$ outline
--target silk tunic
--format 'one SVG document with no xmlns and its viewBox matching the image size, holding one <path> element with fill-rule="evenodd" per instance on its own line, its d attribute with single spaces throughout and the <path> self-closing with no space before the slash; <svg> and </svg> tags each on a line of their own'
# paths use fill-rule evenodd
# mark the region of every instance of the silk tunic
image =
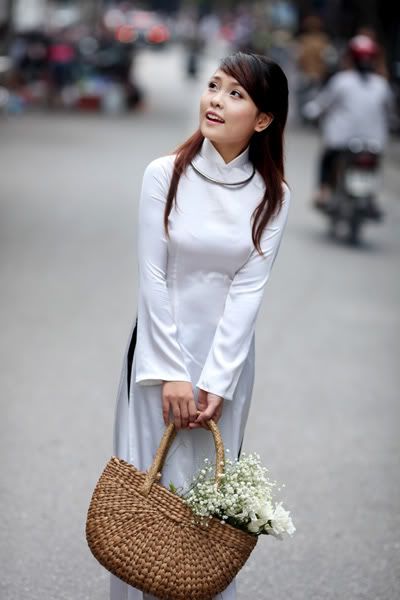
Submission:
<svg viewBox="0 0 400 600">
<path fill-rule="evenodd" d="M 177 205 L 169 215 L 169 240 L 165 234 L 163 224 L 164 209 L 173 169 L 174 154 L 153 160 L 145 169 L 139 205 L 138 232 L 138 257 L 139 277 L 137 307 L 137 327 L 132 328 L 131 337 L 125 352 L 115 412 L 113 453 L 144 471 L 150 467 L 165 428 L 162 415 L 162 381 L 184 381 L 192 383 L 196 402 L 199 387 L 225 398 L 219 426 L 225 447 L 232 459 L 239 455 L 249 411 L 254 377 L 255 324 L 266 284 L 279 248 L 287 218 L 290 193 L 285 185 L 282 209 L 269 222 L 262 235 L 261 245 L 263 257 L 254 248 L 251 232 L 251 215 L 264 195 L 265 183 L 257 171 L 250 183 L 234 188 L 227 188 L 205 180 L 190 166 L 181 177 L 177 192 Z M 172 481 L 176 487 L 186 489 L 206 456 L 214 461 L 215 452 L 211 432 L 201 428 L 179 430 L 168 454 L 162 472 L 161 484 L 167 486 Z M 210 177 L 227 182 L 242 181 L 251 175 L 253 167 L 249 159 L 249 147 L 227 164 L 207 137 L 194 160 L 195 166 Z M 153 597 L 129 586 L 111 575 L 111 600 L 149 600 Z M 222 600 L 236 600 L 236 584 L 234 580 L 218 598 Z"/>
</svg>

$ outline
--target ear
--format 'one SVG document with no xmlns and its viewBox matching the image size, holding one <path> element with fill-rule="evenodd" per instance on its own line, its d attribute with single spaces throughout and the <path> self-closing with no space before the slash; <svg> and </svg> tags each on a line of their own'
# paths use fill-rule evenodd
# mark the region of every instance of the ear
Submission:
<svg viewBox="0 0 400 600">
<path fill-rule="evenodd" d="M 273 120 L 273 116 L 269 113 L 266 113 L 262 112 L 257 116 L 254 128 L 255 132 L 260 132 L 266 129 L 270 124 Z"/>
</svg>

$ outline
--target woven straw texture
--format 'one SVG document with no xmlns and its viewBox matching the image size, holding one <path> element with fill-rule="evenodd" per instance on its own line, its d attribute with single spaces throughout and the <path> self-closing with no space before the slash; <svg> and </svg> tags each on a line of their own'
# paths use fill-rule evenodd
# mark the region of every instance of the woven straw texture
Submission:
<svg viewBox="0 0 400 600">
<path fill-rule="evenodd" d="M 152 466 L 146 474 L 124 460 L 114 457 L 109 460 L 95 487 L 88 511 L 86 525 L 86 537 L 90 550 L 98 561 L 109 571 L 127 583 L 162 600 L 209 600 L 225 589 L 243 566 L 257 542 L 257 536 L 239 530 L 214 518 L 209 521 L 207 526 L 194 523 L 193 513 L 183 500 L 158 483 L 165 458 L 176 432 L 172 422 L 166 429 Z M 223 448 L 219 430 L 213 421 L 208 422 L 214 436 L 217 454 L 217 474 L 223 470 Z"/>
</svg>

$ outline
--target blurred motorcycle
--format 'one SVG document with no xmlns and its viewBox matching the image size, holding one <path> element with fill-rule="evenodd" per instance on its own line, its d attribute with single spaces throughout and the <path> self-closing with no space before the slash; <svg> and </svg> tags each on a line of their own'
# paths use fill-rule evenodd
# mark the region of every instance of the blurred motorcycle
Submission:
<svg viewBox="0 0 400 600">
<path fill-rule="evenodd" d="M 333 179 L 334 183 L 331 195 L 325 205 L 318 207 L 329 219 L 331 235 L 335 235 L 344 227 L 347 231 L 349 243 L 356 244 L 360 241 L 361 231 L 364 224 L 369 221 L 378 222 L 382 220 L 383 214 L 377 203 L 377 195 L 380 178 L 380 154 L 375 143 L 354 139 L 349 144 L 347 148 L 337 152 L 333 167 Z"/>
<path fill-rule="evenodd" d="M 322 147 L 319 163 L 318 186 L 313 199 L 313 206 L 322 210 L 329 215 L 332 233 L 336 233 L 339 226 L 345 223 L 351 243 L 358 243 L 363 223 L 369 220 L 381 221 L 382 214 L 377 204 L 377 189 L 380 171 L 380 156 L 386 144 L 393 101 L 392 91 L 386 79 L 374 71 L 374 63 L 378 50 L 376 43 L 365 35 L 357 35 L 348 42 L 347 53 L 349 67 L 333 75 L 315 99 L 307 103 L 304 109 L 309 119 L 317 119 L 321 129 Z"/>
</svg>

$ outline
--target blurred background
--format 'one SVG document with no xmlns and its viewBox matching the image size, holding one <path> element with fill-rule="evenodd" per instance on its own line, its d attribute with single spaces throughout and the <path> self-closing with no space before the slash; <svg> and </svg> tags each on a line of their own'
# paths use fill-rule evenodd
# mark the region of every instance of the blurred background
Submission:
<svg viewBox="0 0 400 600">
<path fill-rule="evenodd" d="M 256 383 L 243 449 L 259 452 L 276 480 L 286 483 L 284 498 L 298 530 L 294 538 L 281 543 L 265 536 L 238 577 L 238 599 L 311 600 L 394 600 L 400 596 L 399 357 L 400 157 L 400 4 L 385 0 L 264 0 L 260 1 L 158 0 L 146 2 L 4 0 L 0 2 L 0 353 L 1 364 L 0 443 L 2 474 L 0 480 L 0 599 L 5 600 L 107 600 L 108 574 L 93 558 L 85 542 L 85 518 L 93 488 L 112 451 L 113 414 L 123 355 L 136 314 L 136 209 L 144 167 L 154 158 L 170 152 L 197 128 L 199 97 L 220 58 L 238 49 L 255 51 L 275 59 L 287 73 L 290 89 L 290 111 L 286 143 L 287 179 L 293 193 L 290 219 L 258 321 Z M 323 144 L 322 122 L 312 107 L 337 73 L 350 69 L 348 41 L 360 33 L 374 43 L 373 70 L 388 83 L 390 94 L 385 148 L 348 147 L 335 197 L 342 213 L 319 209 L 313 202 Z M 380 218 L 364 206 L 373 196 Z"/>
<path fill-rule="evenodd" d="M 217 3 L 206 0 L 156 0 L 145 2 L 118 2 L 94 0 L 83 1 L 65 0 L 3 0 L 0 4 L 0 58 L 1 90 L 0 105 L 3 111 L 14 114 L 33 108 L 53 109 L 58 108 L 93 111 L 114 112 L 141 107 L 146 98 L 146 90 L 138 78 L 136 59 L 149 50 L 162 54 L 173 49 L 186 54 L 182 66 L 188 77 L 196 77 L 201 57 L 239 49 L 267 54 L 287 68 L 293 77 L 294 88 L 302 100 L 345 64 L 346 41 L 359 32 L 373 38 L 380 46 L 376 70 L 389 79 L 399 103 L 400 58 L 399 9 L 390 1 L 347 1 L 333 0 L 297 1 L 281 0 L 249 1 L 223 0 Z"/>
</svg>

